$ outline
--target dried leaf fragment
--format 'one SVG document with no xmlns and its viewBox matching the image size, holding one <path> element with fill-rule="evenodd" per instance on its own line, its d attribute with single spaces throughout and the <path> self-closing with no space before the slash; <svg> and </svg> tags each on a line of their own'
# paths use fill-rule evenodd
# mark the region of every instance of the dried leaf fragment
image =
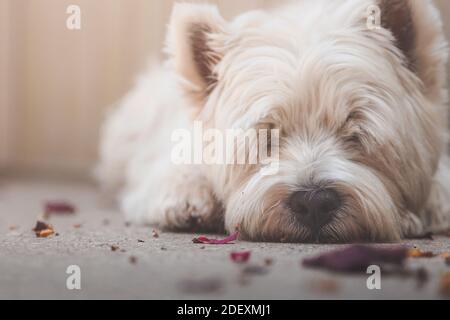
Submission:
<svg viewBox="0 0 450 320">
<path fill-rule="evenodd" d="M 35 233 L 37 237 L 44 238 L 48 237 L 53 234 L 55 233 L 54 229 L 52 225 L 41 221 L 37 221 L 36 226 L 32 229 Z"/>
<path fill-rule="evenodd" d="M 415 258 L 431 258 L 436 256 L 436 254 L 430 251 L 423 251 L 417 248 L 413 248 L 408 251 L 408 257 Z"/>
</svg>

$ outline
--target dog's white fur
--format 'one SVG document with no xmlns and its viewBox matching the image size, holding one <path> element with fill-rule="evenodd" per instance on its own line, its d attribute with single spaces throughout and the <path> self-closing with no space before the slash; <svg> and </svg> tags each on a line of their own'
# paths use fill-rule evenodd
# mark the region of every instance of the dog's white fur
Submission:
<svg viewBox="0 0 450 320">
<path fill-rule="evenodd" d="M 173 229 L 234 230 L 238 225 L 244 238 L 255 240 L 286 241 L 393 241 L 429 230 L 442 230 L 450 226 L 450 164 L 446 154 L 447 117 L 445 71 L 447 49 L 438 12 L 429 0 L 303 0 L 270 12 L 254 11 L 241 15 L 232 22 L 226 22 L 212 5 L 175 4 L 168 32 L 167 49 L 170 57 L 166 66 L 153 68 L 140 79 L 136 87 L 124 100 L 118 110 L 111 114 L 104 128 L 98 175 L 107 191 L 120 192 L 120 203 L 129 220 L 154 224 Z M 219 129 L 269 126 L 281 129 L 279 175 L 262 176 L 257 165 L 206 165 L 176 166 L 170 160 L 172 130 L 190 127 L 194 119 L 203 121 L 206 127 Z M 344 204 L 333 221 L 316 235 L 294 220 L 293 214 L 283 203 L 295 190 L 306 190 L 318 186 L 336 189 L 344 198 Z M 382 9 L 382 28 L 372 30 L 367 27 L 367 8 L 375 4 Z"/>
</svg>

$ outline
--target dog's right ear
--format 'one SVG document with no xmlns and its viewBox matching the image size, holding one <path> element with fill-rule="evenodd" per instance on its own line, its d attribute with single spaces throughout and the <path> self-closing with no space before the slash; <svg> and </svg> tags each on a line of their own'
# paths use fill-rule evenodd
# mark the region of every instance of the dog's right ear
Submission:
<svg viewBox="0 0 450 320">
<path fill-rule="evenodd" d="M 217 82 L 217 78 L 214 69 L 221 59 L 223 55 L 223 47 L 221 44 L 226 34 L 226 23 L 219 13 L 217 7 L 211 5 L 179 3 L 174 6 L 170 23 L 166 46 L 166 50 L 170 57 L 171 65 L 182 78 L 186 92 L 195 103 L 201 104 L 213 89 Z"/>
</svg>

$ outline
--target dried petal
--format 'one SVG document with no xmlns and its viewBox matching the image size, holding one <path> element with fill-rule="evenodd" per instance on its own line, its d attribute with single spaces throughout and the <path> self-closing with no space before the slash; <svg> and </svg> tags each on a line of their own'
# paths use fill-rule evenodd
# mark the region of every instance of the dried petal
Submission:
<svg viewBox="0 0 450 320">
<path fill-rule="evenodd" d="M 230 255 L 231 260 L 236 263 L 244 263 L 248 261 L 250 257 L 251 253 L 251 251 L 244 251 L 240 252 L 231 252 Z"/>
<path fill-rule="evenodd" d="M 239 232 L 237 231 L 235 232 L 229 236 L 223 239 L 210 239 L 204 236 L 201 236 L 192 240 L 193 242 L 199 244 L 199 243 L 204 244 L 220 245 L 225 244 L 229 244 L 236 240 L 238 238 Z"/>
<path fill-rule="evenodd" d="M 77 211 L 74 205 L 66 201 L 47 201 L 44 205 L 44 212 L 45 216 L 48 216 L 54 214 L 73 214 Z"/>
<path fill-rule="evenodd" d="M 345 248 L 336 250 L 319 255 L 311 258 L 307 258 L 303 260 L 303 265 L 307 267 L 322 268 L 339 272 L 365 272 L 368 266 L 375 264 L 385 264 L 402 265 L 408 254 L 408 249 L 404 247 L 394 247 L 386 248 L 362 245 L 353 245 Z"/>
</svg>

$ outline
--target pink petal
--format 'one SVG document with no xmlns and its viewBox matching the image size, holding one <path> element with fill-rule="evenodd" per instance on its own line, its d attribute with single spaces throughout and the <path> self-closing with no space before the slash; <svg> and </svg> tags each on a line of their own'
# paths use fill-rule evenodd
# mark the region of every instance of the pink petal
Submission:
<svg viewBox="0 0 450 320">
<path fill-rule="evenodd" d="M 76 209 L 75 206 L 68 202 L 64 201 L 47 201 L 44 206 L 45 213 L 48 214 L 71 214 L 75 213 Z"/>
<path fill-rule="evenodd" d="M 234 241 L 238 238 L 239 232 L 237 231 L 223 239 L 210 239 L 204 236 L 201 236 L 192 240 L 195 243 L 207 244 L 218 245 L 228 244 Z"/>
<path fill-rule="evenodd" d="M 240 252 L 231 252 L 230 255 L 231 260 L 236 263 L 243 263 L 248 261 L 250 257 L 251 253 L 251 251 L 244 251 Z"/>
<path fill-rule="evenodd" d="M 403 246 L 383 247 L 364 245 L 351 245 L 341 249 L 337 249 L 329 252 L 323 253 L 313 257 L 303 259 L 303 265 L 307 267 L 322 268 L 339 272 L 356 272 L 365 271 L 367 267 L 373 264 L 381 265 L 382 264 L 388 264 L 401 266 L 407 257 L 408 252 L 408 248 Z"/>
</svg>

